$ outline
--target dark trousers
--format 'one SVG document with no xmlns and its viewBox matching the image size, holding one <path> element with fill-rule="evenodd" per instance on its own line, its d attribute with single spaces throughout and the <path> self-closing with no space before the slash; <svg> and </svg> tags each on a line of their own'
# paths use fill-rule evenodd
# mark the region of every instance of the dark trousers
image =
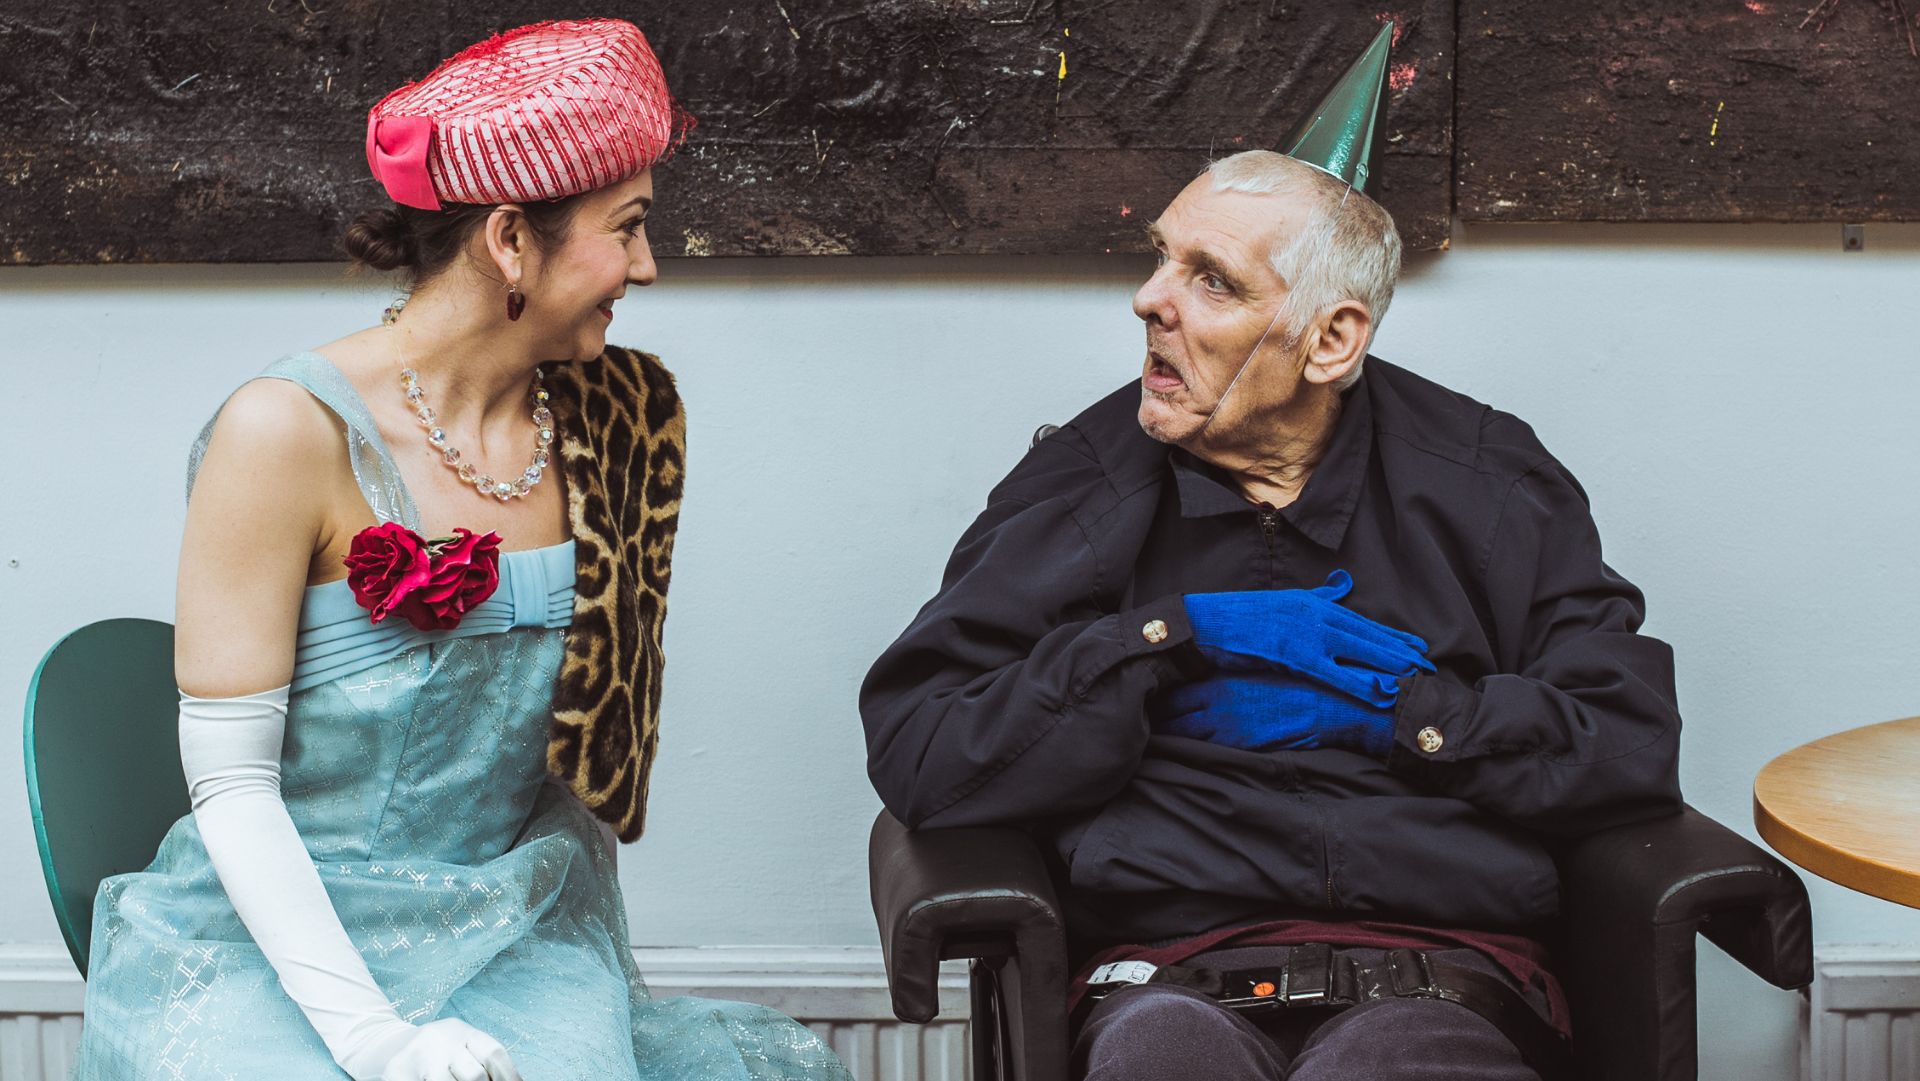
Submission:
<svg viewBox="0 0 1920 1081">
<path fill-rule="evenodd" d="M 1095 1005 L 1074 1044 L 1074 1077 L 1094 1081 L 1464 1081 L 1540 1081 L 1508 1039 L 1487 1020 L 1460 1005 L 1432 999 L 1382 999 L 1335 1012 L 1323 1010 L 1284 1011 L 1255 1018 L 1229 1011 L 1200 993 L 1185 988 L 1147 984 L 1120 990 Z M 1279 964 L 1286 957 L 1286 947 L 1252 947 L 1214 951 L 1185 962 L 1188 966 L 1231 970 Z M 1475 950 L 1432 951 L 1433 958 L 1485 972 L 1515 986 L 1503 971 Z M 1340 948 L 1336 952 L 1373 965 L 1385 957 L 1382 950 Z"/>
</svg>

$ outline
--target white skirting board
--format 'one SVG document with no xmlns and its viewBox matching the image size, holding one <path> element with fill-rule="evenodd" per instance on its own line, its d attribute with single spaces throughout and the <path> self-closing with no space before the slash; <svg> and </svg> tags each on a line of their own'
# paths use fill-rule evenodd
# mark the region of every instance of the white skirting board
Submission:
<svg viewBox="0 0 1920 1081">
<path fill-rule="evenodd" d="M 1805 1030 L 1804 1074 L 1808 1081 L 1912 1081 L 1920 1078 L 1920 947 L 1822 946 L 1815 950 L 1815 978 L 1809 996 L 1810 1021 Z"/>
<path fill-rule="evenodd" d="M 711 947 L 635 949 L 636 960 L 656 997 L 691 995 L 762 1003 L 796 1018 L 824 1036 L 859 1081 L 965 1081 L 968 1075 L 965 968 L 949 963 L 942 974 L 940 1019 L 927 1026 L 897 1022 L 892 1013 L 878 948 Z M 0 1081 L 66 1081 L 80 1031 L 84 984 L 59 944 L 0 944 Z"/>
</svg>

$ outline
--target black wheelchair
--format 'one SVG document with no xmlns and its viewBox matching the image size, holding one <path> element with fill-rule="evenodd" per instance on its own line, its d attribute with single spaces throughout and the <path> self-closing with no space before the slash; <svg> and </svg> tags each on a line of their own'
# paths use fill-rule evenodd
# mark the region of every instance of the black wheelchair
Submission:
<svg viewBox="0 0 1920 1081">
<path fill-rule="evenodd" d="M 1673 817 L 1609 829 L 1566 844 L 1555 854 L 1563 889 L 1563 934 L 1555 946 L 1556 971 L 1568 994 L 1575 1026 L 1572 1053 L 1577 1077 L 1610 1081 L 1691 1081 L 1697 1076 L 1695 936 L 1700 933 L 1760 977 L 1781 988 L 1804 989 L 1812 980 L 1811 921 L 1805 884 L 1784 863 L 1690 806 Z M 969 958 L 973 1081 L 1067 1081 L 1069 1052 L 1066 998 L 1069 970 L 1066 931 L 1052 878 L 1028 834 L 1008 827 L 910 831 L 883 811 L 871 831 L 869 858 L 872 898 L 883 947 L 893 1009 L 902 1020 L 924 1024 L 938 1013 L 938 971 L 941 960 Z"/>
</svg>

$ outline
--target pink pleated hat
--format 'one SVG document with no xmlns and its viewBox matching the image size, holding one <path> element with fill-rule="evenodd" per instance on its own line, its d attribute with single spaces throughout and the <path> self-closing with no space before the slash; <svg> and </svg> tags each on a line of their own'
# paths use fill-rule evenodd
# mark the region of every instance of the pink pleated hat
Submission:
<svg viewBox="0 0 1920 1081">
<path fill-rule="evenodd" d="M 422 79 L 390 93 L 369 111 L 367 154 L 372 172 L 396 203 L 436 211 L 445 203 L 481 204 L 555 199 L 593 190 L 633 176 L 668 156 L 693 123 L 672 101 L 659 63 L 640 29 L 620 19 L 543 22 L 508 31 L 463 50 Z"/>
</svg>

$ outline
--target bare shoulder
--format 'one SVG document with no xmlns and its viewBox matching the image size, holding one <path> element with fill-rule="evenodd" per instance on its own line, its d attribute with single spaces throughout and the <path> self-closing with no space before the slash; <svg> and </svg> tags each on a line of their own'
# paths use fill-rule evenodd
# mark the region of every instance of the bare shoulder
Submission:
<svg viewBox="0 0 1920 1081">
<path fill-rule="evenodd" d="M 298 384 L 282 379 L 261 377 L 242 386 L 228 400 L 219 413 L 193 483 L 188 506 L 189 544 L 196 534 L 196 523 L 219 522 L 256 529 L 270 521 L 300 547 L 310 549 L 334 518 L 352 477 L 342 424 L 330 409 Z"/>
<path fill-rule="evenodd" d="M 244 384 L 225 402 L 214 424 L 207 452 L 207 461 L 256 461 L 262 464 L 290 465 L 297 464 L 322 465 L 345 454 L 340 422 L 333 413 L 302 386 L 282 378 L 260 378 Z"/>
</svg>

